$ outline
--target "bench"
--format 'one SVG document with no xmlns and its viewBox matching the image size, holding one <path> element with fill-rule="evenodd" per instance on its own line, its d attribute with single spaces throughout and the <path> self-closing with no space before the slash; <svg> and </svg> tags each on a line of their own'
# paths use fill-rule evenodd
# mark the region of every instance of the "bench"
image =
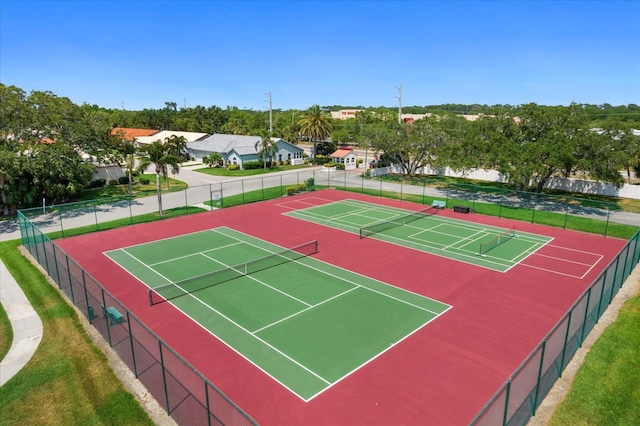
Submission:
<svg viewBox="0 0 640 426">
<path fill-rule="evenodd" d="M 467 214 L 470 213 L 470 207 L 466 206 L 461 206 L 457 205 L 459 206 L 454 206 L 453 211 L 459 213 L 463 213 Z"/>
<path fill-rule="evenodd" d="M 433 200 L 432 204 L 430 205 L 439 209 L 447 207 L 446 206 L 446 202 L 444 201 L 437 200 Z"/>
<path fill-rule="evenodd" d="M 108 317 L 110 321 L 110 325 L 122 324 L 125 320 L 123 314 L 118 311 L 113 305 L 107 308 L 103 305 L 101 305 L 103 312 L 103 319 Z"/>
</svg>

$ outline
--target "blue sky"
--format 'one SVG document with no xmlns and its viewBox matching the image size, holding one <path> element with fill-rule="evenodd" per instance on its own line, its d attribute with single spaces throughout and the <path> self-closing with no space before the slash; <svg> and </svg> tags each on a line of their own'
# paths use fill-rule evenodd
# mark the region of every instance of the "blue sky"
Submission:
<svg viewBox="0 0 640 426">
<path fill-rule="evenodd" d="M 572 102 L 615 105 L 640 104 L 640 1 L 258 1 L 24 1 L 0 0 L 0 82 L 30 91 L 47 90 L 76 102 L 129 110 L 164 107 L 165 100 L 181 106 L 211 105 L 268 110 L 268 95 L 271 91 L 274 109 L 305 109 L 313 104 L 328 105 L 398 106 L 398 86 L 402 86 L 402 106 L 451 103 L 568 105 Z"/>
</svg>

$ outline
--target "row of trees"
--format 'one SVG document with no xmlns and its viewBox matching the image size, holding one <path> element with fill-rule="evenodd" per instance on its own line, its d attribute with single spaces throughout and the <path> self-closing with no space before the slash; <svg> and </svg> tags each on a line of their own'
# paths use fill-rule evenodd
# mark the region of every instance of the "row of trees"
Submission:
<svg viewBox="0 0 640 426">
<path fill-rule="evenodd" d="M 468 121 L 461 117 L 452 115 L 433 115 L 409 125 L 390 123 L 380 126 L 367 126 L 353 138 L 382 151 L 407 174 L 414 174 L 426 166 L 434 169 L 448 167 L 462 173 L 477 169 L 496 169 L 517 189 L 530 189 L 540 192 L 551 177 L 580 177 L 620 185 L 625 181 L 619 170 L 626 170 L 630 179 L 632 170 L 640 170 L 640 135 L 634 134 L 632 122 L 612 116 L 602 121 L 603 128 L 593 128 L 588 114 L 581 105 L 573 104 L 568 107 L 553 107 L 527 104 L 500 114 L 482 116 L 474 121 Z"/>
<path fill-rule="evenodd" d="M 131 177 L 136 164 L 155 164 L 157 176 L 178 170 L 185 140 L 169 140 L 152 144 L 138 153 L 131 142 L 111 133 L 112 127 L 134 127 L 205 132 L 260 135 L 261 139 L 256 148 L 265 167 L 273 151 L 269 138 L 273 135 L 294 143 L 300 140 L 312 141 L 315 154 L 339 144 L 356 145 L 383 152 L 407 174 L 418 173 L 423 166 L 441 167 L 448 166 L 460 172 L 478 168 L 497 169 L 518 188 L 534 187 L 538 191 L 551 176 L 582 176 L 617 184 L 623 182 L 619 170 L 627 170 L 629 177 L 640 157 L 640 142 L 631 129 L 640 129 L 640 108 L 635 105 L 617 107 L 574 104 L 567 106 L 546 107 L 533 104 L 514 106 L 452 105 L 404 108 L 411 113 L 441 111 L 411 125 L 398 123 L 395 108 L 364 108 L 352 120 L 330 120 L 328 108 L 315 105 L 305 111 L 275 110 L 270 124 L 268 112 L 214 107 L 180 108 L 168 101 L 163 109 L 135 111 L 111 110 L 85 104 L 79 106 L 50 92 L 35 91 L 28 94 L 19 88 L 0 84 L 0 200 L 3 215 L 15 213 L 16 209 L 71 200 L 89 183 L 94 170 L 93 163 L 120 164 Z M 481 119 L 470 121 L 447 111 L 481 113 Z M 219 163 L 219 158 L 213 158 L 211 164 Z"/>
</svg>

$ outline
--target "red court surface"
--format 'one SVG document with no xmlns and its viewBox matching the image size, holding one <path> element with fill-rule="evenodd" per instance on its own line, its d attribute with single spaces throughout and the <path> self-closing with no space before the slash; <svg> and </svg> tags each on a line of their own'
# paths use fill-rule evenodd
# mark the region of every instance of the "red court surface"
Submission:
<svg viewBox="0 0 640 426">
<path fill-rule="evenodd" d="M 462 214 L 444 210 L 440 214 L 470 221 L 554 237 L 550 243 L 505 273 L 498 272 L 352 234 L 283 215 L 287 211 L 344 199 L 355 199 L 418 211 L 421 206 L 405 202 L 333 190 L 324 190 L 306 194 L 56 241 L 62 248 L 165 341 L 261 425 L 467 425 L 581 294 L 626 243 L 622 240 L 473 214 Z M 452 305 L 449 311 L 310 401 L 304 402 L 167 303 L 149 307 L 146 288 L 102 253 L 108 250 L 211 228 L 226 226 L 285 247 L 291 247 L 315 239 L 319 241 L 319 252 L 315 258 Z"/>
</svg>

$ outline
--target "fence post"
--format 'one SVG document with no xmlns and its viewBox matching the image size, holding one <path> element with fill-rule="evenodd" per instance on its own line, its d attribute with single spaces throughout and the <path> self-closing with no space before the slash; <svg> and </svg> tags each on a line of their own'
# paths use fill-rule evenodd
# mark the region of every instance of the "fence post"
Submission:
<svg viewBox="0 0 640 426">
<path fill-rule="evenodd" d="M 105 322 L 106 326 L 108 342 L 110 346 L 111 348 L 112 346 L 112 342 L 110 334 L 110 326 L 108 318 L 106 316 L 105 311 L 107 307 L 104 292 L 105 292 L 104 288 L 101 288 L 101 294 L 102 304 L 101 309 L 102 307 L 102 311 L 101 313 Z"/>
<path fill-rule="evenodd" d="M 590 286 L 588 290 L 587 297 L 587 304 L 586 304 L 584 320 L 583 325 L 580 341 L 580 347 L 581 347 L 585 337 L 584 335 L 585 333 L 587 322 L 589 311 L 589 307 L 591 295 L 592 286 Z M 603 281 L 603 289 L 604 287 L 604 279 Z M 605 277 L 606 275 L 606 270 L 605 272 Z"/>
<path fill-rule="evenodd" d="M 64 229 L 63 225 L 62 210 L 63 209 L 59 208 L 58 211 L 60 221 L 60 225 L 62 238 L 64 238 Z"/>
<path fill-rule="evenodd" d="M 562 354 L 560 368 L 560 372 L 559 377 L 562 377 L 562 375 L 564 368 L 564 361 L 565 359 L 568 342 L 572 316 L 573 310 L 569 311 L 568 316 L 567 327 L 565 335 L 565 342 L 564 342 Z"/>
<path fill-rule="evenodd" d="M 503 426 L 506 426 L 508 423 L 507 419 L 508 415 L 509 400 L 510 396 L 511 379 L 510 377 L 507 383 L 507 387 L 505 399 L 505 404 L 503 418 Z"/>
<path fill-rule="evenodd" d="M 162 341 L 158 340 L 159 347 L 160 363 L 162 374 L 162 379 L 165 398 L 165 404 L 167 413 L 170 414 L 169 400 L 168 393 L 166 378 L 165 368 L 163 358 Z"/>
<path fill-rule="evenodd" d="M 611 304 L 613 298 L 615 294 L 615 290 L 616 286 L 615 280 L 617 275 L 618 269 L 618 267 L 620 263 L 620 254 L 618 254 L 616 258 L 616 262 L 613 279 L 612 284 L 611 294 L 610 295 L 608 304 Z M 623 282 L 625 277 L 621 277 L 621 286 Z M 624 268 L 623 266 L 623 270 L 624 272 Z"/>
<path fill-rule="evenodd" d="M 92 318 L 90 312 L 90 306 L 88 297 L 88 293 L 86 283 L 86 282 L 83 278 L 83 286 L 85 302 L 87 306 L 87 317 L 90 323 L 92 322 Z"/>
<path fill-rule="evenodd" d="M 126 309 L 127 321 L 129 337 L 132 356 L 132 364 L 134 375 L 136 378 L 138 377 L 136 361 L 135 357 L 134 342 L 132 335 L 130 313 L 128 309 Z"/>
<path fill-rule="evenodd" d="M 99 226 L 97 212 L 97 203 L 94 201 L 93 205 L 94 209 L 94 215 L 96 227 L 96 231 L 99 231 Z"/>
<path fill-rule="evenodd" d="M 204 379 L 203 382 L 205 389 L 205 405 L 207 412 L 207 426 L 211 426 L 211 412 L 209 398 L 208 384 L 206 379 Z"/>
<path fill-rule="evenodd" d="M 534 401 L 532 413 L 535 417 L 535 413 L 538 406 L 538 400 L 540 389 L 540 385 L 542 374 L 544 360 L 546 348 L 546 340 L 542 342 L 541 358 L 539 368 L 536 385 L 536 391 L 534 397 Z"/>
</svg>

